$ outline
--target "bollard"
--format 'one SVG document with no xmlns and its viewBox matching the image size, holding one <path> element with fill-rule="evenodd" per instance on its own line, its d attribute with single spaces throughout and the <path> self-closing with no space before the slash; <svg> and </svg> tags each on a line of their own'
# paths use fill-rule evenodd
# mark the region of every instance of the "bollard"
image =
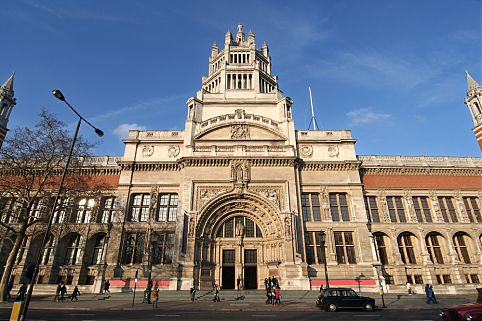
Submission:
<svg viewBox="0 0 482 321">
<path fill-rule="evenodd" d="M 24 301 L 16 301 L 18 302 L 14 302 L 10 318 L 10 321 L 19 321 Z"/>
</svg>

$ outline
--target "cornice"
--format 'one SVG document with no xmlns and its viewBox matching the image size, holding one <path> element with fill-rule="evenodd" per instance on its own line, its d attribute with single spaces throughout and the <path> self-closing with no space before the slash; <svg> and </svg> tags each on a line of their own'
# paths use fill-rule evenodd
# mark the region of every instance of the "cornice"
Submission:
<svg viewBox="0 0 482 321">
<path fill-rule="evenodd" d="M 302 171 L 337 171 L 356 170 L 360 170 L 361 161 L 352 161 L 330 162 L 305 162 L 301 161 L 300 167 Z"/>
<path fill-rule="evenodd" d="M 438 168 L 416 167 L 362 167 L 360 171 L 362 175 L 396 175 L 403 176 L 401 175 L 420 176 L 482 176 L 482 168 Z"/>
</svg>

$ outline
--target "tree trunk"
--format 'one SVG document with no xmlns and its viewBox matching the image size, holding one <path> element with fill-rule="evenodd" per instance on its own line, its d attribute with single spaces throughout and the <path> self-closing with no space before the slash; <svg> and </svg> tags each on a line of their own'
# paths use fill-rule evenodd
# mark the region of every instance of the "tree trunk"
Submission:
<svg viewBox="0 0 482 321">
<path fill-rule="evenodd" d="M 3 274 L 0 283 L 0 302 L 3 302 L 7 300 L 7 290 L 8 284 L 10 280 L 13 268 L 19 250 L 22 244 L 25 237 L 26 223 L 24 228 L 22 225 L 20 232 L 16 234 L 16 239 L 13 247 L 9 254 Z"/>
</svg>

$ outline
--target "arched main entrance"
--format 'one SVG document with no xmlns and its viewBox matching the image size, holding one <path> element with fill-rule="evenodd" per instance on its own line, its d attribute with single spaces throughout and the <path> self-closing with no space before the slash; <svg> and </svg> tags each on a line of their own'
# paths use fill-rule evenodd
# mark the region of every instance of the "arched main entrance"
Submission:
<svg viewBox="0 0 482 321">
<path fill-rule="evenodd" d="M 262 281 L 269 274 L 268 263 L 273 262 L 281 263 L 285 260 L 284 249 L 283 228 L 279 212 L 270 202 L 255 194 L 247 193 L 240 194 L 232 193 L 220 197 L 214 200 L 203 209 L 196 230 L 195 252 L 194 259 L 197 268 L 194 272 L 194 282 L 202 288 L 209 288 L 216 284 L 220 285 L 223 289 L 233 289 L 238 288 L 255 289 L 264 286 Z"/>
</svg>

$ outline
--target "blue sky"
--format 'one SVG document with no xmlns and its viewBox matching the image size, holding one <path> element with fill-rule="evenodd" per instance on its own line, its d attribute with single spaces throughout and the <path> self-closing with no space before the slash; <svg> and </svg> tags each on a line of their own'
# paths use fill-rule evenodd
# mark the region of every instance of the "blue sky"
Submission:
<svg viewBox="0 0 482 321">
<path fill-rule="evenodd" d="M 10 120 L 9 128 L 34 124 L 41 107 L 47 108 L 68 124 L 75 124 L 75 116 L 50 94 L 52 89 L 60 88 L 72 104 L 95 125 L 107 133 L 100 142 L 86 125 L 82 127 L 82 135 L 98 143 L 94 153 L 100 155 L 123 155 L 122 139 L 129 127 L 154 130 L 183 129 L 186 112 L 185 101 L 199 90 L 202 76 L 207 74 L 208 57 L 212 43 L 222 44 L 226 30 L 235 31 L 237 23 L 242 23 L 247 31 L 252 28 L 259 48 L 264 40 L 268 43 L 273 63 L 273 74 L 279 76 L 280 89 L 295 101 L 294 114 L 297 129 L 306 129 L 309 123 L 309 104 L 308 85 L 312 88 L 318 123 L 324 129 L 351 129 L 359 154 L 482 156 L 471 130 L 472 122 L 464 100 L 467 86 L 464 69 L 468 69 L 477 81 L 482 84 L 481 47 L 481 1 L 472 0 L 348 1 L 242 1 L 220 2 L 196 1 L 134 1 L 9 0 L 1 2 L 2 48 L 0 58 L 0 82 L 4 81 L 12 71 L 16 70 L 15 87 L 17 103 Z"/>
</svg>

